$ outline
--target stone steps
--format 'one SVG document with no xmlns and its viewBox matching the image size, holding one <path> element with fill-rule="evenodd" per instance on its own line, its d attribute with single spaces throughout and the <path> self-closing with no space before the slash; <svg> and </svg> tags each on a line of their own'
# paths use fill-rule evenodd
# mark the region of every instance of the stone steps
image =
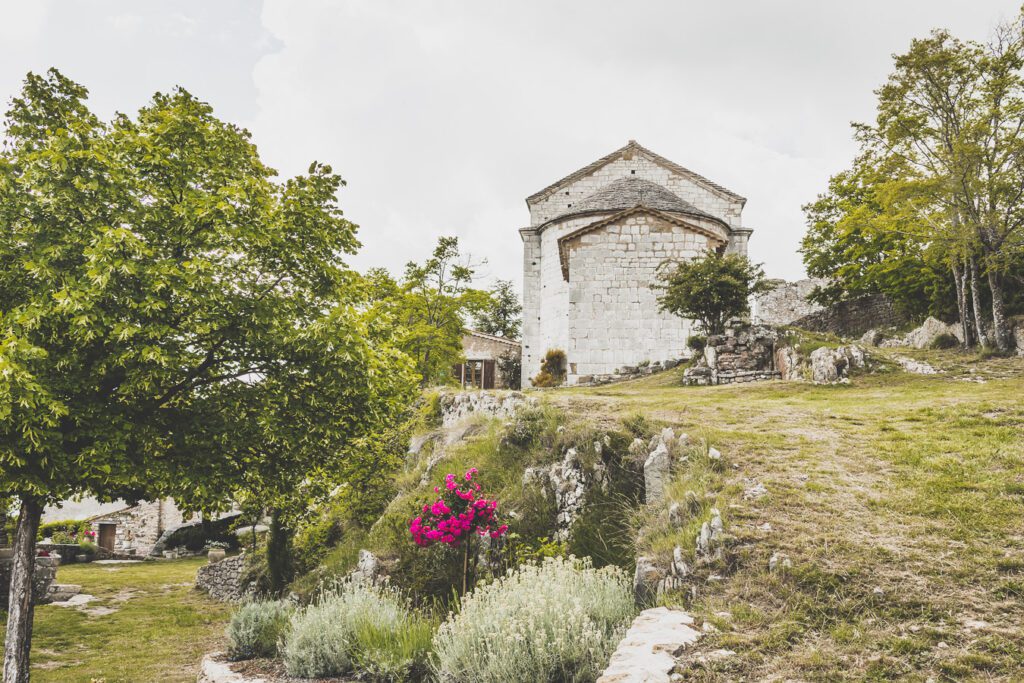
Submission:
<svg viewBox="0 0 1024 683">
<path fill-rule="evenodd" d="M 608 667 L 596 683 L 670 683 L 677 657 L 701 637 L 701 632 L 693 628 L 693 618 L 685 612 L 664 607 L 646 609 L 638 615 L 613 654 Z"/>
</svg>

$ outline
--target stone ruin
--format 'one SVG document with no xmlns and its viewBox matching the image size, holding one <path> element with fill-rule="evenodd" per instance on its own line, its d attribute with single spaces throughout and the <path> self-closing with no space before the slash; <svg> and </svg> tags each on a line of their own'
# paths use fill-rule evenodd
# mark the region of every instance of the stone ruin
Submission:
<svg viewBox="0 0 1024 683">
<path fill-rule="evenodd" d="M 684 385 L 714 385 L 782 378 L 780 372 L 776 369 L 774 358 L 779 335 L 774 328 L 763 326 L 751 326 L 740 328 L 732 328 L 722 335 L 708 336 L 703 356 L 694 367 L 688 368 L 684 374 Z"/>
</svg>

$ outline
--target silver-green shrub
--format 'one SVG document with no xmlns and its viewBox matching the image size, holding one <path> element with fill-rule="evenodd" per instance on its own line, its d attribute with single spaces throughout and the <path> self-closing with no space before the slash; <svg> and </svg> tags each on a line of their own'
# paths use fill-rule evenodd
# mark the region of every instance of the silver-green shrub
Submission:
<svg viewBox="0 0 1024 683">
<path fill-rule="evenodd" d="M 228 652 L 230 657 L 237 660 L 258 657 L 272 657 L 276 655 L 278 642 L 288 626 L 292 608 L 289 604 L 279 601 L 257 601 L 242 604 L 232 615 L 226 631 L 229 643 Z"/>
<path fill-rule="evenodd" d="M 291 626 L 279 647 L 288 675 L 302 678 L 319 678 L 357 673 L 364 679 L 379 681 L 412 681 L 416 671 L 425 668 L 431 642 L 432 624 L 410 610 L 406 601 L 393 589 L 358 580 L 348 579 L 325 591 L 310 605 L 297 611 L 292 617 Z"/>
<path fill-rule="evenodd" d="M 614 567 L 594 569 L 588 560 L 549 558 L 539 565 L 524 565 L 510 575 L 475 590 L 463 600 L 460 611 L 441 625 L 434 638 L 437 676 L 442 681 L 504 683 L 591 682 L 597 679 L 635 614 L 634 600 L 629 579 L 622 570 Z"/>
</svg>

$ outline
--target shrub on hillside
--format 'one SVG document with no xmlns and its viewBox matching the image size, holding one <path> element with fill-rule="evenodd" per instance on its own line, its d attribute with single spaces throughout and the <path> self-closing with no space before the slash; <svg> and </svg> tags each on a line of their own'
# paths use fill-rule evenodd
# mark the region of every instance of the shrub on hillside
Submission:
<svg viewBox="0 0 1024 683">
<path fill-rule="evenodd" d="M 348 579 L 325 591 L 311 604 L 295 612 L 279 649 L 289 675 L 304 678 L 318 678 L 357 673 L 364 679 L 379 681 L 417 681 L 426 669 L 431 639 L 432 625 L 420 615 L 411 611 L 406 601 L 394 590 L 358 580 Z"/>
<path fill-rule="evenodd" d="M 707 337 L 702 335 L 690 335 L 687 340 L 687 346 L 696 354 L 703 354 L 705 348 L 707 343 Z"/>
<path fill-rule="evenodd" d="M 438 677 L 442 680 L 456 682 L 517 683 L 521 681 L 547 681 L 588 682 L 596 680 L 635 613 L 631 583 L 623 571 L 613 566 L 595 570 L 587 560 L 549 558 L 539 565 L 524 565 L 511 574 L 475 590 L 464 599 L 460 611 L 440 627 L 434 638 Z"/>
<path fill-rule="evenodd" d="M 567 358 L 565 352 L 559 349 L 550 349 L 547 352 L 541 364 L 541 369 L 537 376 L 531 379 L 533 386 L 538 387 L 551 387 L 563 384 L 566 378 L 567 364 Z"/>
<path fill-rule="evenodd" d="M 960 343 L 956 336 L 948 333 L 938 334 L 931 342 L 930 345 L 930 349 L 949 349 L 957 347 Z"/>
<path fill-rule="evenodd" d="M 242 604 L 232 615 L 226 630 L 228 641 L 228 653 L 231 658 L 237 660 L 259 657 L 272 657 L 276 655 L 278 641 L 288 627 L 289 619 L 293 610 L 288 603 L 281 601 L 256 601 Z"/>
</svg>

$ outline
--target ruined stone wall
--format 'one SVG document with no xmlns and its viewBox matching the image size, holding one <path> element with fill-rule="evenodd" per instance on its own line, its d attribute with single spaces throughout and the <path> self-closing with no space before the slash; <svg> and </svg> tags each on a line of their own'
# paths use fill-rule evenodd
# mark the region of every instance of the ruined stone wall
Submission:
<svg viewBox="0 0 1024 683">
<path fill-rule="evenodd" d="M 897 310 L 889 299 L 881 295 L 875 295 L 851 301 L 841 302 L 792 321 L 790 325 L 806 330 L 833 334 L 845 337 L 859 337 L 871 329 L 898 327 L 907 323 L 909 318 Z"/>
<path fill-rule="evenodd" d="M 793 282 L 778 280 L 772 282 L 777 285 L 774 290 L 755 297 L 752 308 L 752 323 L 757 324 L 779 326 L 791 324 L 797 320 L 821 311 L 823 307 L 806 299 L 814 289 L 827 283 L 825 279 L 806 279 Z"/>
<path fill-rule="evenodd" d="M 570 384 L 579 377 L 610 374 L 620 367 L 647 361 L 668 361 L 684 356 L 691 323 L 672 314 L 660 311 L 655 288 L 658 266 L 668 259 L 681 260 L 694 258 L 709 247 L 708 238 L 650 215 L 634 214 L 619 222 L 579 236 L 566 245 L 569 251 L 569 342 L 567 350 Z"/>
</svg>

